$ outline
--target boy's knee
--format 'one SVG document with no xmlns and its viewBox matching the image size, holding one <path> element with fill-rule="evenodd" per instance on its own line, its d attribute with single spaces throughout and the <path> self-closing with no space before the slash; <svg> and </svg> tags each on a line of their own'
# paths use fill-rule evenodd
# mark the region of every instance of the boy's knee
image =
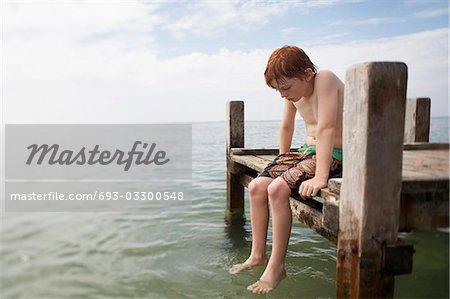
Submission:
<svg viewBox="0 0 450 299">
<path fill-rule="evenodd" d="M 289 196 L 290 194 L 290 189 L 287 183 L 281 178 L 276 178 L 268 187 L 268 189 L 269 199 L 273 200 L 274 199 L 282 197 Z"/>
<path fill-rule="evenodd" d="M 257 179 L 254 179 L 249 183 L 248 188 L 250 195 L 256 195 L 260 194 L 264 192 L 266 192 L 266 186 L 262 186 L 264 185 Z"/>
</svg>

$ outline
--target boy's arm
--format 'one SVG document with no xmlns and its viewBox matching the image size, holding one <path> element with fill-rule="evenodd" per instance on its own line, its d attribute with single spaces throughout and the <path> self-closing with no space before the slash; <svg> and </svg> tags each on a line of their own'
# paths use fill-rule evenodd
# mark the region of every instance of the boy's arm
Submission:
<svg viewBox="0 0 450 299">
<path fill-rule="evenodd" d="M 325 72 L 320 75 L 322 75 L 321 82 L 318 82 L 318 122 L 316 136 L 316 168 L 315 177 L 323 179 L 327 185 L 327 183 L 332 156 L 334 137 L 336 126 L 338 110 L 338 86 L 336 78 L 334 74 L 330 72 Z"/>
<path fill-rule="evenodd" d="M 299 189 L 299 193 L 303 196 L 308 197 L 316 196 L 320 189 L 326 187 L 328 183 L 329 172 L 332 156 L 334 137 L 336 127 L 338 108 L 338 83 L 334 74 L 330 72 L 326 71 L 320 73 L 320 78 L 316 78 L 318 102 L 318 121 L 316 135 L 316 169 L 314 178 L 313 178 L 302 183 Z"/>
<path fill-rule="evenodd" d="M 296 107 L 292 103 L 285 99 L 284 99 L 284 106 L 283 117 L 280 128 L 280 145 L 279 152 L 280 154 L 285 153 L 290 151 L 291 144 L 295 126 L 295 121 Z"/>
</svg>

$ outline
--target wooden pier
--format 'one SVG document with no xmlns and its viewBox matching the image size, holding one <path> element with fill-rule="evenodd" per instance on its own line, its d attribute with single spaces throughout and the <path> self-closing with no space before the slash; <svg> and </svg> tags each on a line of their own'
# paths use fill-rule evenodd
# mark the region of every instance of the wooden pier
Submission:
<svg viewBox="0 0 450 299">
<path fill-rule="evenodd" d="M 336 297 L 341 298 L 392 298 L 394 293 L 394 275 L 411 273 L 414 247 L 397 238 L 398 232 L 436 229 L 449 226 L 449 144 L 429 144 L 430 116 L 430 98 L 406 99 L 407 69 L 406 64 L 393 62 L 373 62 L 356 65 L 347 70 L 345 83 L 343 149 L 344 159 L 343 178 L 329 180 L 328 188 L 322 189 L 317 197 L 305 200 L 295 193 L 290 199 L 291 209 L 294 217 L 337 245 L 337 274 Z M 242 217 L 244 212 L 244 189 L 278 153 L 278 149 L 244 149 L 244 105 L 242 101 L 228 102 L 227 163 L 227 210 L 230 219 Z"/>
</svg>

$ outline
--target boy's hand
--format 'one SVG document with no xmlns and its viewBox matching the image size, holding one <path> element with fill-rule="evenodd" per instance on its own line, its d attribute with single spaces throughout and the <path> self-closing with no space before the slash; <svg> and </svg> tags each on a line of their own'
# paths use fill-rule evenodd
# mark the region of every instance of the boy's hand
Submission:
<svg viewBox="0 0 450 299">
<path fill-rule="evenodd" d="M 299 188 L 299 195 L 305 198 L 310 198 L 316 196 L 320 190 L 321 189 L 327 186 L 327 179 L 316 177 L 313 178 L 302 182 Z"/>
</svg>

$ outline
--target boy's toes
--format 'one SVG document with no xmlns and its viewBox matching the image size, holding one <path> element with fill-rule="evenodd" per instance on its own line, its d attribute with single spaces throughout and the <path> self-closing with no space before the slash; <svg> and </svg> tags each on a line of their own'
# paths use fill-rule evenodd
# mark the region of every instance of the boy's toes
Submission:
<svg viewBox="0 0 450 299">
<path fill-rule="evenodd" d="M 258 281 L 251 285 L 247 287 L 247 290 L 257 294 L 266 294 L 270 292 L 273 288 L 270 284 L 262 282 L 263 281 L 258 280 Z"/>
</svg>

